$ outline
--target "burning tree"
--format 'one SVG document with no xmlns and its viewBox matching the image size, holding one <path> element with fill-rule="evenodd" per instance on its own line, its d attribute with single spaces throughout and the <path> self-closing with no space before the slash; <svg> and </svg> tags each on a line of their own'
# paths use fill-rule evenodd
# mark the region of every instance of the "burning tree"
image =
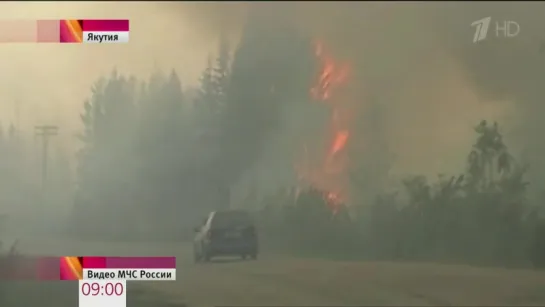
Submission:
<svg viewBox="0 0 545 307">
<path fill-rule="evenodd" d="M 254 7 L 250 14 L 240 42 L 234 54 L 229 76 L 228 86 L 225 91 L 225 102 L 221 110 L 219 135 L 220 149 L 217 171 L 226 183 L 232 184 L 238 182 L 245 172 L 259 167 L 256 162 L 262 157 L 270 144 L 273 133 L 281 129 L 289 130 L 287 134 L 296 134 L 289 146 L 281 145 L 297 152 L 295 159 L 292 152 L 288 153 L 294 164 L 299 188 L 311 187 L 323 191 L 334 212 L 340 204 L 350 201 L 347 148 L 353 137 L 352 129 L 354 100 L 347 93 L 347 86 L 350 82 L 351 70 L 348 62 L 337 60 L 322 41 L 314 41 L 286 19 L 280 25 L 277 19 L 286 14 L 280 11 L 277 17 L 273 7 Z M 298 111 L 307 115 L 316 109 L 323 127 L 314 126 L 308 119 L 296 118 Z M 284 127 L 286 122 L 299 122 L 288 129 Z M 327 112 L 326 122 L 320 117 Z M 310 133 L 306 132 L 311 129 L 315 129 Z"/>
<path fill-rule="evenodd" d="M 260 167 L 256 162 L 264 156 L 272 142 L 273 132 L 283 129 L 293 136 L 288 146 L 283 143 L 294 166 L 300 190 L 311 187 L 325 192 L 325 197 L 335 213 L 341 204 L 350 202 L 352 197 L 350 192 L 348 148 L 356 144 L 353 129 L 358 109 L 351 91 L 352 72 L 350 63 L 345 60 L 338 60 L 323 41 L 314 41 L 287 21 L 279 25 L 273 13 L 257 8 L 251 12 L 240 42 L 234 54 L 225 94 L 225 100 L 220 113 L 218 135 L 220 145 L 216 171 L 226 184 L 238 183 L 243 174 Z M 309 123 L 315 114 L 319 118 L 320 126 Z M 213 66 L 207 70 L 212 74 Z M 286 123 L 290 123 L 290 127 L 286 129 Z"/>
<path fill-rule="evenodd" d="M 351 137 L 351 117 L 350 103 L 343 91 L 348 83 L 350 75 L 350 67 L 348 63 L 336 60 L 326 48 L 323 42 L 319 41 L 314 43 L 315 56 L 318 68 L 314 83 L 310 90 L 310 94 L 313 102 L 322 104 L 328 109 L 329 117 L 326 130 L 322 136 L 326 141 L 325 146 L 317 156 L 310 157 L 309 153 L 308 144 L 303 144 L 303 161 L 298 169 L 301 181 L 325 192 L 326 197 L 333 211 L 337 212 L 339 206 L 350 199 L 347 174 L 348 158 L 346 151 L 347 145 Z M 319 160 L 313 163 L 312 159 Z"/>
</svg>

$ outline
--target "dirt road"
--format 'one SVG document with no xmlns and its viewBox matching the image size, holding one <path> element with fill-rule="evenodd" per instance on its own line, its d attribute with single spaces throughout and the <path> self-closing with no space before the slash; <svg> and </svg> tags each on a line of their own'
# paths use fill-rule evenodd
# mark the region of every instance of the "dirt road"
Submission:
<svg viewBox="0 0 545 307">
<path fill-rule="evenodd" d="M 193 264 L 189 246 L 160 243 L 125 243 L 71 242 L 64 240 L 41 242 L 21 242 L 21 248 L 30 252 L 38 252 L 53 255 L 63 254 L 84 255 L 174 255 L 178 257 L 178 281 L 139 283 L 138 291 L 151 293 L 171 304 L 185 304 L 190 307 L 227 306 L 347 306 L 351 305 L 398 306 L 470 306 L 545 306 L 545 273 L 526 270 L 491 269 L 433 264 L 370 262 L 343 262 L 282 257 L 265 255 L 256 261 L 241 261 L 234 259 L 220 259 L 210 264 Z"/>
<path fill-rule="evenodd" d="M 223 261 L 201 265 L 181 264 L 178 275 L 182 277 L 179 281 L 160 285 L 153 285 L 158 290 L 170 294 L 182 291 L 189 306 L 354 306 L 507 306 L 545 306 L 545 272 L 538 273 L 533 271 L 477 268 L 465 266 L 377 262 L 333 262 L 335 261 L 271 257 L 253 261 Z"/>
</svg>

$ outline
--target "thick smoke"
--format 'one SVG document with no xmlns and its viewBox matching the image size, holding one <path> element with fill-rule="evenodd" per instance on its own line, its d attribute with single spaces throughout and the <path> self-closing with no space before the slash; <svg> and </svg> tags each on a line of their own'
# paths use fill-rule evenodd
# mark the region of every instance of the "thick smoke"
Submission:
<svg viewBox="0 0 545 307">
<path fill-rule="evenodd" d="M 98 48 L 55 46 L 7 46 L 2 50 L 8 69 L 13 62 L 12 73 L 5 77 L 4 100 L 2 108 L 9 120 L 14 120 L 13 100 L 21 100 L 21 115 L 23 123 L 30 125 L 37 120 L 62 121 L 63 130 L 69 135 L 75 134 L 81 102 L 87 95 L 92 82 L 115 66 L 120 70 L 144 76 L 156 69 L 176 68 L 185 84 L 195 84 L 206 62 L 207 53 L 215 49 L 220 32 L 228 35 L 237 43 L 250 6 L 260 6 L 281 25 L 287 19 L 295 20 L 302 29 L 325 41 L 338 57 L 351 60 L 354 69 L 353 84 L 354 100 L 364 104 L 364 94 L 389 103 L 387 124 L 395 151 L 403 153 L 396 164 L 400 172 L 415 172 L 427 167 L 430 172 L 458 169 L 460 157 L 470 142 L 472 130 L 467 126 L 483 117 L 503 119 L 504 114 L 523 113 L 521 100 L 535 100 L 539 90 L 539 75 L 543 56 L 537 52 L 541 41 L 540 3 L 377 3 L 365 2 L 243 3 L 69 3 L 56 5 L 32 3 L 2 4 L 2 12 L 13 18 L 119 17 L 120 11 L 133 21 L 133 42 L 128 46 L 102 46 Z M 513 39 L 491 39 L 478 44 L 472 44 L 473 30 L 470 22 L 490 15 L 494 20 L 513 20 L 521 24 L 521 33 Z M 24 94 L 33 81 L 33 92 L 39 99 Z M 434 152 L 443 157 L 440 161 L 425 152 Z M 46 58 L 50 60 L 33 63 L 34 58 Z M 433 150 L 420 150 L 425 146 Z"/>
<path fill-rule="evenodd" d="M 542 119 L 542 114 L 544 110 L 542 99 L 544 92 L 542 84 L 545 80 L 545 55 L 543 51 L 544 41 L 543 29 L 545 25 L 541 13 L 545 7 L 542 3 L 498 3 L 493 5 L 484 3 L 473 4 L 466 3 L 453 5 L 448 13 L 437 14 L 436 18 L 449 21 L 439 30 L 443 38 L 443 44 L 464 68 L 466 75 L 476 90 L 482 100 L 503 100 L 510 101 L 513 111 L 510 119 L 512 130 L 508 133 L 512 137 L 510 143 L 523 153 L 526 161 L 532 165 L 532 173 L 534 181 L 543 179 L 543 162 L 542 158 L 545 148 L 544 143 L 539 141 L 538 131 L 543 130 Z M 468 37 L 473 32 L 463 31 L 453 26 L 453 18 L 446 18 L 454 14 L 461 17 L 455 21 L 461 20 L 465 24 L 469 24 L 473 21 L 486 17 L 492 17 L 488 39 L 474 44 Z M 501 32 L 499 37 L 495 37 L 496 23 L 503 25 L 504 21 L 515 21 L 520 27 L 520 31 L 516 37 L 505 38 Z"/>
<path fill-rule="evenodd" d="M 381 105 L 380 124 L 373 127 L 374 131 L 362 124 L 358 142 L 363 142 L 372 134 L 385 138 L 395 158 L 391 166 L 392 174 L 422 173 L 429 174 L 459 172 L 464 166 L 464 158 L 473 141 L 474 134 L 472 126 L 482 119 L 497 120 L 503 125 L 508 143 L 517 154 L 524 153 L 527 161 L 539 168 L 543 145 L 531 140 L 530 134 L 540 130 L 541 103 L 544 57 L 539 51 L 543 43 L 541 30 L 545 24 L 540 18 L 542 3 L 399 3 L 333 2 L 327 3 L 269 3 L 266 11 L 273 12 L 279 24 L 290 18 L 314 37 L 323 40 L 336 56 L 351 63 L 353 72 L 350 84 L 353 108 L 364 113 L 375 104 Z M 492 17 L 488 39 L 473 44 L 474 27 L 470 23 L 485 17 Z M 520 25 L 520 33 L 513 38 L 496 37 L 495 24 L 513 20 Z M 284 20 L 277 18 L 283 14 Z M 372 160 L 379 157 L 367 157 Z"/>
<path fill-rule="evenodd" d="M 184 86 L 195 85 L 210 52 L 215 51 L 220 33 L 230 36 L 235 46 L 239 42 L 249 9 L 253 6 L 260 8 L 261 14 L 256 20 L 273 29 L 292 22 L 301 30 L 324 42 L 337 58 L 350 63 L 352 68 L 348 95 L 356 113 L 368 114 L 380 104 L 380 112 L 372 115 L 376 124 L 357 126 L 353 141 L 365 145 L 373 137 L 382 139 L 395 158 L 389 171 L 394 174 L 421 173 L 430 174 L 459 172 L 463 168 L 466 155 L 475 135 L 472 126 L 483 118 L 500 121 L 506 129 L 507 142 L 525 153 L 534 170 L 540 169 L 539 158 L 545 150 L 539 139 L 543 106 L 541 102 L 544 56 L 539 50 L 545 37 L 541 32 L 545 23 L 540 20 L 543 3 L 445 3 L 335 2 L 268 3 L 165 3 L 161 2 L 135 3 L 72 3 L 51 5 L 46 3 L 10 3 L 1 5 L 0 15 L 12 18 L 120 18 L 120 12 L 134 23 L 129 46 L 5 46 L 2 51 L 6 73 L 2 81 L 3 102 L 0 106 L 4 114 L 3 122 L 12 121 L 14 100 L 20 99 L 22 120 L 29 129 L 36 121 L 57 122 L 62 128 L 63 137 L 76 148 L 73 136 L 80 128 L 78 114 L 93 82 L 116 66 L 121 71 L 143 78 L 157 69 L 176 69 Z M 472 42 L 474 30 L 470 23 L 488 16 L 492 17 L 491 32 L 496 21 L 513 20 L 521 26 L 520 34 L 513 38 L 490 37 L 476 45 Z M 277 165 L 293 165 L 277 152 L 282 146 L 272 146 L 260 152 L 265 176 L 271 182 L 286 182 Z M 283 111 L 293 118 L 309 122 L 311 117 L 304 111 L 295 108 Z M 365 159 L 377 162 L 385 153 L 366 153 Z M 281 132 L 277 134 L 278 144 L 289 143 Z M 305 133 L 322 133 L 319 128 Z"/>
<path fill-rule="evenodd" d="M 458 157 L 466 150 L 472 136 L 471 123 L 476 122 L 481 118 L 504 121 L 507 127 L 522 129 L 521 124 L 527 125 L 535 112 L 542 90 L 540 85 L 543 75 L 544 57 L 538 50 L 543 41 L 541 31 L 545 23 L 540 19 L 541 3 L 441 3 L 429 4 L 407 3 L 336 3 L 300 3 L 297 8 L 297 17 L 302 27 L 325 40 L 338 56 L 351 60 L 355 73 L 353 82 L 354 98 L 359 103 L 365 103 L 364 97 L 385 101 L 389 106 L 385 120 L 394 147 L 406 157 L 398 161 L 404 170 L 411 171 L 431 165 L 427 161 L 432 161 L 432 168 L 446 171 L 460 165 L 449 165 L 454 157 Z M 493 19 L 488 39 L 477 44 L 472 43 L 474 31 L 471 22 L 489 16 Z M 519 35 L 513 38 L 495 37 L 495 22 L 516 21 L 521 27 Z M 442 162 L 425 152 L 435 152 Z M 431 146 L 432 150 L 422 149 Z M 515 144 L 521 146 L 530 144 Z"/>
</svg>

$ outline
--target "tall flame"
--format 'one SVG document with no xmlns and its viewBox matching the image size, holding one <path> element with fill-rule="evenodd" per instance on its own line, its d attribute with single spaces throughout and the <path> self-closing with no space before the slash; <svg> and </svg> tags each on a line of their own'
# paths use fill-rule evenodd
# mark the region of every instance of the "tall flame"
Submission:
<svg viewBox="0 0 545 307">
<path fill-rule="evenodd" d="M 315 54 L 318 60 L 319 70 L 314 86 L 310 90 L 311 98 L 315 101 L 322 102 L 326 104 L 330 111 L 330 117 L 329 130 L 326 136 L 329 140 L 324 156 L 317 169 L 312 169 L 308 162 L 305 164 L 304 175 L 299 175 L 306 181 L 317 188 L 327 192 L 327 198 L 332 207 L 333 211 L 337 212 L 340 204 L 348 201 L 349 197 L 348 193 L 346 168 L 347 164 L 346 148 L 351 136 L 349 124 L 350 114 L 348 107 L 348 101 L 343 99 L 342 90 L 348 82 L 350 74 L 350 67 L 348 63 L 344 63 L 337 60 L 327 50 L 322 42 L 315 43 Z M 305 145 L 305 160 L 308 159 L 308 150 Z"/>
</svg>

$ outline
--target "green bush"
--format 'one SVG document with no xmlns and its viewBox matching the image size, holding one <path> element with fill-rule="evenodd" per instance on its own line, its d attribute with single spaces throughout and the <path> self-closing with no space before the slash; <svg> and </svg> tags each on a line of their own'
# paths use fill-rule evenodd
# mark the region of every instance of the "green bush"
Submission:
<svg viewBox="0 0 545 307">
<path fill-rule="evenodd" d="M 338 251 L 351 248 L 350 234 L 356 227 L 351 221 L 345 206 L 341 204 L 333 204 L 328 198 L 325 192 L 313 188 L 309 188 L 297 194 L 291 193 L 280 194 L 273 198 L 269 199 L 270 205 L 265 207 L 259 216 L 259 224 L 266 244 L 275 248 L 289 249 L 307 253 L 312 252 L 325 253 L 333 250 Z M 280 202 L 282 205 L 275 205 L 274 201 Z M 332 210 L 333 206 L 337 208 L 335 212 Z"/>
<path fill-rule="evenodd" d="M 538 207 L 529 203 L 525 196 L 528 184 L 524 179 L 526 167 L 519 165 L 509 153 L 503 142 L 497 124 L 489 125 L 484 121 L 474 129 L 477 133 L 477 140 L 468 157 L 468 167 L 464 174 L 447 178 L 441 176 L 436 183 L 429 183 L 424 176 L 416 176 L 403 180 L 403 192 L 406 196 L 404 201 L 396 194 L 380 195 L 373 204 L 354 204 L 349 215 L 346 206 L 340 206 L 341 210 L 334 214 L 324 192 L 313 188 L 302 191 L 296 198 L 295 193 L 281 193 L 269 199 L 259 219 L 265 239 L 274 242 L 274 246 L 299 251 L 305 251 L 320 255 L 335 253 L 351 256 L 401 260 L 437 260 L 478 264 L 515 266 L 526 265 L 545 266 L 545 222 L 539 218 Z"/>
</svg>

